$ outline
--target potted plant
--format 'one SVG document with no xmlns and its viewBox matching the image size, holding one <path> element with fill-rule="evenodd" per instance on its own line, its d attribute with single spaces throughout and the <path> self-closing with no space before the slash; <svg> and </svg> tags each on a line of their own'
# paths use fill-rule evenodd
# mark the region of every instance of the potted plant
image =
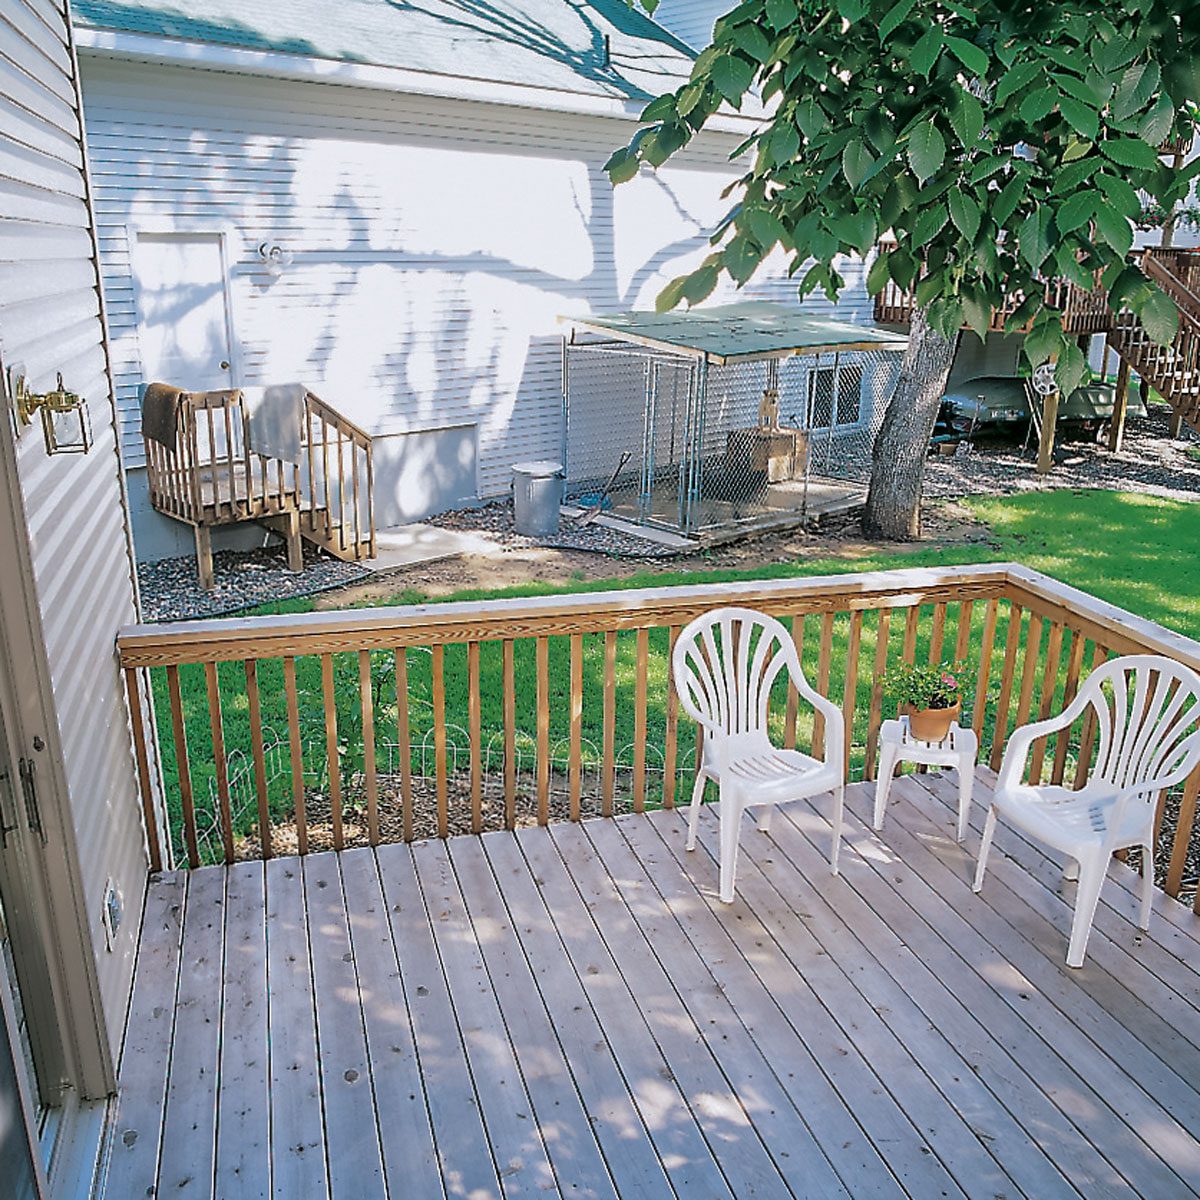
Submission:
<svg viewBox="0 0 1200 1200">
<path fill-rule="evenodd" d="M 951 726 L 961 714 L 961 671 L 963 663 L 933 663 L 925 666 L 903 663 L 887 673 L 884 679 L 884 688 L 908 718 L 912 735 L 921 741 L 940 742 L 948 735 Z"/>
</svg>

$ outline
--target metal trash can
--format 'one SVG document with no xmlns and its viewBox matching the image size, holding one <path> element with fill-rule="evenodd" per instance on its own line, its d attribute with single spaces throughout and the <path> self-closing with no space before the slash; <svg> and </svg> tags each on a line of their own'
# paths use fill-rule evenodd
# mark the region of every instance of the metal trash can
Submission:
<svg viewBox="0 0 1200 1200">
<path fill-rule="evenodd" d="M 537 537 L 552 535 L 558 532 L 564 484 L 562 463 L 548 460 L 539 460 L 513 464 L 514 515 L 516 532 L 524 536 Z"/>
</svg>

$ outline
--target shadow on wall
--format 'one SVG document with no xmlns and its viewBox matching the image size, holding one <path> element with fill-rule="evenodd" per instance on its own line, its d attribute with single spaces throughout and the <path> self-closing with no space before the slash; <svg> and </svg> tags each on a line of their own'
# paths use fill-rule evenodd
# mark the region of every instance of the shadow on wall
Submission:
<svg viewBox="0 0 1200 1200">
<path fill-rule="evenodd" d="M 504 130 L 485 144 L 418 130 L 408 98 L 372 96 L 373 119 L 351 112 L 332 135 L 320 87 L 239 82 L 237 98 L 253 130 L 237 136 L 203 130 L 203 117 L 142 145 L 162 148 L 132 153 L 127 123 L 112 129 L 101 116 L 92 127 L 97 188 L 109 226 L 169 223 L 190 213 L 200 184 L 206 223 L 237 229 L 228 264 L 245 385 L 298 379 L 381 439 L 376 464 L 380 527 L 507 488 L 513 460 L 561 455 L 561 315 L 650 305 L 661 285 L 706 251 L 722 179 L 711 158 L 640 179 L 615 193 L 602 169 L 604 157 L 626 127 L 562 115 L 550 141 L 544 114 L 461 103 L 461 127 Z M 128 264 L 114 248 L 103 256 L 119 394 L 130 420 L 136 422 L 136 386 L 143 378 Z M 292 252 L 280 275 L 271 276 L 255 249 L 267 235 Z M 192 103 L 227 103 L 222 82 L 196 75 Z M 795 295 L 792 281 L 753 283 L 747 295 L 778 300 Z M 178 89 L 179 70 L 146 69 L 138 85 Z M 326 132 L 295 134 L 311 114 L 323 115 Z"/>
</svg>

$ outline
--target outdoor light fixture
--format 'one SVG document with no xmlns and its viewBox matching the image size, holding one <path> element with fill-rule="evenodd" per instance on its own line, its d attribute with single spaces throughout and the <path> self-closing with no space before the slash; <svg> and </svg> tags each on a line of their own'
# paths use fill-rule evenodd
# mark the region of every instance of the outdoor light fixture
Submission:
<svg viewBox="0 0 1200 1200">
<path fill-rule="evenodd" d="M 282 274 L 282 269 L 292 261 L 292 253 L 279 245 L 268 241 L 262 241 L 257 248 L 257 255 L 266 266 L 267 272 L 271 277 L 277 277 Z"/>
<path fill-rule="evenodd" d="M 57 373 L 56 388 L 45 393 L 36 393 L 30 389 L 23 365 L 14 365 L 9 372 L 10 393 L 15 407 L 19 429 L 32 424 L 35 414 L 40 411 L 44 439 L 47 454 L 70 453 L 88 453 L 92 444 L 89 414 L 86 399 L 64 387 L 62 372 Z"/>
</svg>

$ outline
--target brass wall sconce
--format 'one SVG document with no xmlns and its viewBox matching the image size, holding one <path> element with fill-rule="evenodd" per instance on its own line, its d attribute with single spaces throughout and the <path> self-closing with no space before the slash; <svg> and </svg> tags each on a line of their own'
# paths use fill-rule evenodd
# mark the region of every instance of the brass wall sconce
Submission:
<svg viewBox="0 0 1200 1200">
<path fill-rule="evenodd" d="M 32 424 L 35 415 L 40 412 L 47 455 L 62 453 L 88 453 L 92 444 L 89 414 L 86 399 L 65 388 L 61 372 L 57 373 L 56 388 L 45 393 L 36 393 L 30 389 L 23 365 L 16 365 L 9 369 L 10 392 L 15 408 L 19 429 Z"/>
</svg>

